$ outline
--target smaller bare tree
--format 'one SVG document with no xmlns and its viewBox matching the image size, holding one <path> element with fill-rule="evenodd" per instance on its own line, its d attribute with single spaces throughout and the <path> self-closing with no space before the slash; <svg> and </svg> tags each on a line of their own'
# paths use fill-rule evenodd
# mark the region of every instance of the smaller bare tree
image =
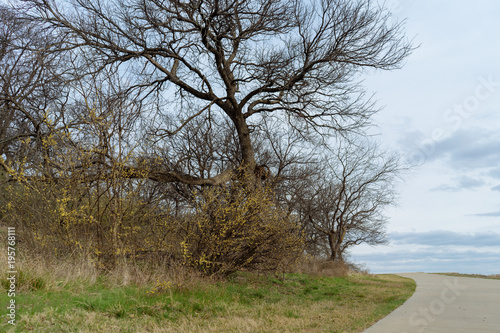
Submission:
<svg viewBox="0 0 500 333">
<path fill-rule="evenodd" d="M 385 228 L 388 218 L 384 213 L 384 208 L 395 203 L 396 196 L 395 182 L 405 169 L 396 155 L 389 155 L 380 151 L 378 145 L 365 142 L 343 142 L 325 158 L 325 168 L 322 180 L 314 183 L 303 198 L 300 207 L 303 222 L 316 234 L 316 247 L 328 249 L 328 257 L 332 260 L 342 260 L 346 249 L 362 243 L 373 245 L 383 244 L 387 242 Z"/>
</svg>

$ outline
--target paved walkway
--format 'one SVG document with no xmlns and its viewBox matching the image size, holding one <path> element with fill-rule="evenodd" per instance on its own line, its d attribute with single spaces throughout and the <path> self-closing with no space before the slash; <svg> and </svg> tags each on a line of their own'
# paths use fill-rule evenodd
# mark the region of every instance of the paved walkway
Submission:
<svg viewBox="0 0 500 333">
<path fill-rule="evenodd" d="M 435 333 L 500 333 L 500 280 L 494 280 L 474 278 L 460 278 L 433 274 L 417 273 L 406 273 L 398 275 L 416 280 L 417 288 L 413 296 L 408 299 L 405 303 L 386 317 L 367 329 L 363 333 L 414 333 L 418 332 Z"/>
</svg>

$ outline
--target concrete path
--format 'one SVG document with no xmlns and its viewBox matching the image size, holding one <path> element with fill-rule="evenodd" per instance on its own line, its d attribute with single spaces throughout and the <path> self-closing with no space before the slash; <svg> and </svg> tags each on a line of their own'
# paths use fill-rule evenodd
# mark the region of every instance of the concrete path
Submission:
<svg viewBox="0 0 500 333">
<path fill-rule="evenodd" d="M 367 329 L 363 333 L 414 333 L 418 332 L 435 333 L 471 333 L 475 332 L 486 333 L 500 333 L 500 280 L 494 280 L 474 278 L 460 278 L 433 274 L 417 273 L 406 273 L 398 275 L 416 280 L 417 288 L 413 296 L 408 299 L 405 303 L 386 317 Z"/>
</svg>

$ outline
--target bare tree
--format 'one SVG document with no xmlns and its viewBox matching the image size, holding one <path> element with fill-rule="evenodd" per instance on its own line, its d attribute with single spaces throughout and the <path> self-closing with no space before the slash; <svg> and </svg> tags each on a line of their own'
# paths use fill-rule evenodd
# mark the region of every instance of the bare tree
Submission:
<svg viewBox="0 0 500 333">
<path fill-rule="evenodd" d="M 149 120 L 149 142 L 166 142 L 194 128 L 191 124 L 198 118 L 211 119 L 216 116 L 223 120 L 210 123 L 220 129 L 230 129 L 237 139 L 238 165 L 228 164 L 216 174 L 192 174 L 192 168 L 175 169 L 173 161 L 167 160 L 149 169 L 148 178 L 161 182 L 179 182 L 196 185 L 223 183 L 235 175 L 235 168 L 242 168 L 252 176 L 257 166 L 254 139 L 264 115 L 272 114 L 300 132 L 327 135 L 359 129 L 368 123 L 375 110 L 372 102 L 365 98 L 356 78 L 365 68 L 390 69 L 398 68 L 412 49 L 404 36 L 401 24 L 391 25 L 388 20 L 390 14 L 369 0 L 317 0 L 308 2 L 281 0 L 167 0 L 107 0 L 76 0 L 72 2 L 52 0 L 28 0 L 23 2 L 33 19 L 69 38 L 59 48 L 90 60 L 93 65 L 90 70 L 96 72 L 109 68 L 129 74 L 127 94 L 136 93 L 136 102 L 152 106 L 145 119 Z M 127 177 L 143 177 L 144 173 L 140 165 L 128 164 Z"/>
<path fill-rule="evenodd" d="M 68 67 L 66 55 L 60 51 L 61 36 L 53 35 L 53 30 L 31 21 L 10 8 L 0 5 L 0 164 L 4 170 L 13 171 L 29 167 L 28 164 L 44 164 L 43 174 L 47 175 L 50 168 L 49 163 L 52 154 L 50 147 L 44 146 L 43 142 L 52 135 L 70 124 L 64 116 L 65 107 L 68 96 L 67 83 L 64 79 L 64 70 Z M 25 160 L 24 165 L 19 165 L 21 160 Z"/>
<path fill-rule="evenodd" d="M 309 232 L 315 236 L 319 246 L 328 249 L 328 257 L 332 260 L 342 260 L 346 249 L 362 243 L 373 245 L 382 244 L 386 242 L 385 226 L 388 218 L 384 214 L 384 210 L 387 206 L 395 204 L 396 195 L 395 186 L 397 179 L 405 169 L 396 155 L 389 155 L 380 151 L 376 144 L 369 144 L 365 142 L 343 142 L 325 159 L 322 179 L 311 185 L 302 199 L 300 209 L 304 223 L 309 225 L 315 232 Z"/>
</svg>

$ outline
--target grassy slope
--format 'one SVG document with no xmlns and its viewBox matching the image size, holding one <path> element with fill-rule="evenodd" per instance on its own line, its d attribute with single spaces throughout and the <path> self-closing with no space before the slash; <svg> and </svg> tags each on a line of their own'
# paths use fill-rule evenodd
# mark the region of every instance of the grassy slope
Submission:
<svg viewBox="0 0 500 333">
<path fill-rule="evenodd" d="M 382 275 L 377 276 L 355 275 L 344 277 L 317 277 L 300 274 L 288 274 L 283 281 L 274 277 L 239 274 L 229 281 L 209 282 L 198 282 L 187 287 L 159 280 L 155 284 L 141 287 L 130 284 L 126 286 L 111 285 L 109 280 L 101 278 L 96 281 L 69 281 L 58 286 L 57 281 L 52 281 L 49 288 L 43 281 L 31 282 L 31 291 L 22 291 L 16 295 L 18 321 L 14 332 L 150 332 L 360 332 L 404 302 L 414 292 L 414 281 L 396 276 Z M 4 290 L 0 296 L 2 309 L 9 299 Z M 10 326 L 2 319 L 0 331 L 6 331 Z"/>
</svg>

